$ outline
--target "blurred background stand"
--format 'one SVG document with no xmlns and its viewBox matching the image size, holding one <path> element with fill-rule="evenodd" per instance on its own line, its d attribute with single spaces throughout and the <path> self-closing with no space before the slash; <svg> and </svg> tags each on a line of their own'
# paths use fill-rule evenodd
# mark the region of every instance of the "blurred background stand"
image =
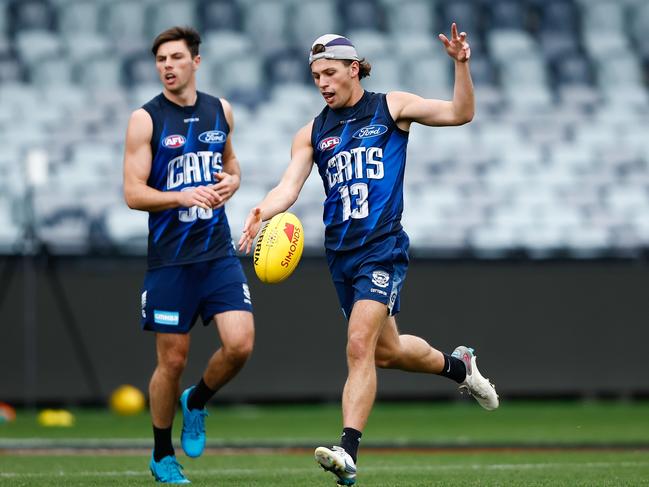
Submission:
<svg viewBox="0 0 649 487">
<path fill-rule="evenodd" d="M 38 267 L 42 268 L 48 286 L 61 317 L 88 389 L 94 398 L 101 396 L 99 379 L 81 334 L 79 325 L 70 302 L 65 292 L 56 267 L 56 257 L 50 253 L 47 243 L 40 238 L 37 229 L 34 201 L 35 192 L 46 184 L 48 179 L 48 155 L 44 149 L 31 149 L 27 154 L 24 167 L 25 187 L 22 208 L 22 234 L 16 244 L 16 252 L 9 256 L 3 269 L 0 284 L 0 311 L 3 306 L 19 265 L 22 269 L 24 364 L 24 406 L 35 407 L 37 394 L 38 353 L 37 346 L 38 325 L 37 292 L 38 287 L 37 276 Z"/>
</svg>

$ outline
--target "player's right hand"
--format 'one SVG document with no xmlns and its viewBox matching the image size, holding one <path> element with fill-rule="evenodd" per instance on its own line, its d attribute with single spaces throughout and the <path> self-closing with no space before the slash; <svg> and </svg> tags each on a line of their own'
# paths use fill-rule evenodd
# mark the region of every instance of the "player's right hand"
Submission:
<svg viewBox="0 0 649 487">
<path fill-rule="evenodd" d="M 245 222 L 241 237 L 238 244 L 239 246 L 239 251 L 247 254 L 251 251 L 252 244 L 260 228 L 262 222 L 261 215 L 261 209 L 258 207 L 254 207 L 250 212 Z"/>
<path fill-rule="evenodd" d="M 214 188 L 213 186 L 197 186 L 188 188 L 180 192 L 179 199 L 179 204 L 180 206 L 189 208 L 195 206 L 208 210 L 214 208 L 222 202 L 222 198 Z"/>
<path fill-rule="evenodd" d="M 457 23 L 453 22 L 451 28 L 451 39 L 449 40 L 444 34 L 440 33 L 438 37 L 444 45 L 449 56 L 455 60 L 462 63 L 467 62 L 471 55 L 471 50 L 469 44 L 466 40 L 468 35 L 464 32 L 458 33 Z"/>
</svg>

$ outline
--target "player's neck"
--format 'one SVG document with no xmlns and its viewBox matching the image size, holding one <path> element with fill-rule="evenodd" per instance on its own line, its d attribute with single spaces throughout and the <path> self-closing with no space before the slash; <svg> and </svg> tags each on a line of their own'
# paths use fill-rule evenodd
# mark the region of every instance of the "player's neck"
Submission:
<svg viewBox="0 0 649 487">
<path fill-rule="evenodd" d="M 359 84 L 353 88 L 351 95 L 348 101 L 342 108 L 349 108 L 355 106 L 362 98 L 364 94 L 364 90 L 360 84 Z"/>
<path fill-rule="evenodd" d="M 164 88 L 163 91 L 164 96 L 170 101 L 177 105 L 184 107 L 187 106 L 192 106 L 196 104 L 197 98 L 197 91 L 195 86 L 190 87 L 188 86 L 181 92 L 172 92 Z"/>
</svg>

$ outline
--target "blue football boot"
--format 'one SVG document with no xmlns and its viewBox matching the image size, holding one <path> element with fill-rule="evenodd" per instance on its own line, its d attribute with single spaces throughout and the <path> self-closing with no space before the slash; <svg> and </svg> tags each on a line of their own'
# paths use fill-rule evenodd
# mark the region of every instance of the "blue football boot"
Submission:
<svg viewBox="0 0 649 487">
<path fill-rule="evenodd" d="M 183 416 L 183 424 L 181 436 L 181 445 L 186 455 L 193 458 L 199 457 L 202 453 L 204 449 L 206 440 L 205 429 L 205 418 L 208 414 L 206 408 L 189 410 L 188 405 L 188 399 L 195 386 L 192 386 L 184 391 L 181 395 L 180 400 Z"/>
<path fill-rule="evenodd" d="M 156 481 L 164 483 L 179 484 L 186 484 L 191 483 L 184 475 L 182 472 L 183 467 L 178 463 L 174 455 L 169 455 L 164 457 L 158 462 L 156 462 L 152 455 L 150 466 L 150 470 Z"/>
</svg>

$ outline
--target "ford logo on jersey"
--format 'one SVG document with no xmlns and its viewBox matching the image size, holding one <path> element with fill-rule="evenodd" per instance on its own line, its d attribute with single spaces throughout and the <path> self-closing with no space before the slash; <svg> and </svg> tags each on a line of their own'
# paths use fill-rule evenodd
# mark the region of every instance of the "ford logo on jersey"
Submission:
<svg viewBox="0 0 649 487">
<path fill-rule="evenodd" d="M 167 148 L 177 148 L 182 146 L 186 143 L 186 138 L 182 135 L 174 134 L 176 135 L 169 135 L 163 139 L 163 146 Z"/>
<path fill-rule="evenodd" d="M 322 140 L 319 144 L 319 150 L 324 151 L 326 151 L 332 149 L 339 144 L 341 140 L 340 137 L 334 136 L 332 137 L 328 137 Z"/>
<path fill-rule="evenodd" d="M 387 132 L 388 128 L 383 125 L 378 124 L 374 125 L 370 125 L 363 127 L 355 132 L 352 137 L 356 139 L 360 139 L 373 137 L 381 135 Z"/>
<path fill-rule="evenodd" d="M 198 140 L 204 143 L 212 144 L 213 143 L 221 143 L 225 142 L 226 138 L 226 134 L 221 131 L 213 130 L 211 131 L 207 131 L 202 133 L 198 136 Z"/>
</svg>

